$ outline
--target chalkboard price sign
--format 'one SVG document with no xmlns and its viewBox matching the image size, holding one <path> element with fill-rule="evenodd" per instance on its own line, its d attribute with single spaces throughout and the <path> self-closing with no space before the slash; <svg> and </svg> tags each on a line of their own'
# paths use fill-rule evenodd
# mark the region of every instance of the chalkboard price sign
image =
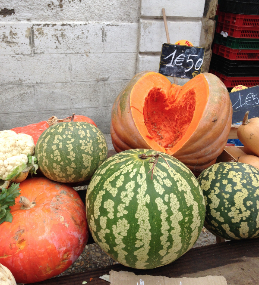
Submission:
<svg viewBox="0 0 259 285">
<path fill-rule="evenodd" d="M 255 117 L 259 117 L 259 86 L 255 86 L 250 88 L 249 88 L 230 93 L 230 98 L 232 103 L 233 111 L 232 124 L 234 124 L 242 122 L 246 111 L 249 111 L 249 118 Z"/>
<path fill-rule="evenodd" d="M 201 73 L 201 69 L 203 62 L 204 53 L 204 49 L 198 47 L 178 45 L 168 44 L 166 43 L 162 45 L 162 51 L 160 61 L 159 73 L 164 74 L 162 75 L 168 76 L 184 78 L 192 78 Z"/>
</svg>

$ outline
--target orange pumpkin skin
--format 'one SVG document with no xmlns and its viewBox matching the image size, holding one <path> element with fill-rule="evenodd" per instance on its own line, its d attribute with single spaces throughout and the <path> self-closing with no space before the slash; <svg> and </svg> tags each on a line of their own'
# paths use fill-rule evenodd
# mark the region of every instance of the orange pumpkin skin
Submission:
<svg viewBox="0 0 259 285">
<path fill-rule="evenodd" d="M 24 133 L 32 136 L 34 141 L 35 146 L 40 136 L 50 125 L 48 122 L 49 121 L 42 121 L 34 124 L 30 124 L 26 126 L 20 127 L 18 127 L 11 129 L 17 133 Z M 97 128 L 97 126 L 93 120 L 85 116 L 81 115 L 74 115 L 73 117 L 73 121 L 78 122 L 87 122 L 92 124 L 96 126 Z M 69 121 L 72 119 L 66 118 L 59 121 Z"/>
<path fill-rule="evenodd" d="M 13 216 L 13 223 L 5 222 L 0 225 L 0 262 L 4 265 L 11 271 L 15 278 L 17 283 L 32 283 L 42 281 L 55 276 L 66 270 L 80 255 L 83 251 L 89 236 L 86 219 L 85 207 L 77 192 L 72 187 L 51 181 L 44 177 L 36 177 L 28 179 L 20 183 L 21 195 L 17 197 L 15 205 L 11 207 L 11 212 Z M 36 203 L 34 207 L 30 209 L 22 209 L 19 200 L 21 196 L 27 197 L 31 201 Z"/>
<path fill-rule="evenodd" d="M 243 155 L 238 158 L 238 162 L 249 164 L 259 169 L 259 157 L 254 155 Z"/>
<path fill-rule="evenodd" d="M 217 157 L 223 150 L 227 142 L 231 126 L 233 110 L 228 91 L 222 81 L 216 76 L 210 73 L 204 73 L 197 76 L 189 81 L 183 86 L 179 86 L 172 84 L 164 75 L 154 72 L 142 72 L 135 76 L 118 96 L 113 105 L 111 117 L 111 125 L 110 129 L 112 141 L 114 148 L 117 152 L 133 148 L 149 148 L 167 153 L 173 155 L 189 167 L 193 172 L 197 174 L 215 162 Z"/>
</svg>

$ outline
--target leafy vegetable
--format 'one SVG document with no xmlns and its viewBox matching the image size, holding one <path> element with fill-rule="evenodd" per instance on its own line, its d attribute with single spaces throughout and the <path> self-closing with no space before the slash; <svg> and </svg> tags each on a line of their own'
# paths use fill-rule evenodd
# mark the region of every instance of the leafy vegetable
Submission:
<svg viewBox="0 0 259 285">
<path fill-rule="evenodd" d="M 6 189 L 7 188 L 2 188 L 4 189 L 0 190 L 0 224 L 1 224 L 6 221 L 8 222 L 12 222 L 12 216 L 10 212 L 10 206 L 13 206 L 15 203 L 15 198 L 19 196 L 20 194 L 20 192 L 19 183 L 12 183 L 10 187 Z"/>
</svg>

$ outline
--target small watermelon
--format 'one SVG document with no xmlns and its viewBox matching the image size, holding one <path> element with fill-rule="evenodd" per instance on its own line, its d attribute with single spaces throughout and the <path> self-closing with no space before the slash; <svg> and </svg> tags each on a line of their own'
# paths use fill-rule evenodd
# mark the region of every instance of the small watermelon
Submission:
<svg viewBox="0 0 259 285">
<path fill-rule="evenodd" d="M 86 196 L 86 207 L 88 224 L 94 240 L 103 250 L 115 260 L 125 266 L 141 269 L 149 269 L 169 264 L 191 249 L 198 238 L 203 227 L 205 215 L 205 204 L 203 195 L 197 180 L 191 171 L 185 165 L 175 158 L 167 154 L 148 149 L 131 149 L 117 154 L 104 161 L 94 174 L 89 184 Z"/>
<path fill-rule="evenodd" d="M 225 239 L 233 240 L 237 240 L 249 238 L 259 238 L 259 170 L 253 166 L 248 164 L 236 162 L 220 162 L 222 163 L 217 163 L 205 170 L 199 175 L 198 180 L 205 197 L 206 209 L 205 225 L 208 230 L 214 234 Z"/>
<path fill-rule="evenodd" d="M 75 183 L 89 180 L 98 167 L 107 157 L 108 150 L 106 140 L 102 132 L 92 124 L 85 122 L 63 122 L 54 125 L 45 130 L 40 137 L 36 144 L 35 151 L 35 155 L 38 161 L 38 165 L 41 172 L 48 178 L 56 182 L 69 183 Z"/>
</svg>

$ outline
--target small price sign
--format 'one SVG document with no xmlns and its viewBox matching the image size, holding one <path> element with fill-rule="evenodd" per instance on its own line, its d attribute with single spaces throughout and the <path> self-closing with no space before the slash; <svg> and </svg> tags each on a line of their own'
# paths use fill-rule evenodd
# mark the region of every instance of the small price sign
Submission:
<svg viewBox="0 0 259 285">
<path fill-rule="evenodd" d="M 192 78 L 201 73 L 202 63 L 203 65 L 204 52 L 204 48 L 194 47 L 195 46 L 175 45 L 166 43 L 162 45 L 162 51 L 160 61 L 159 73 L 164 74 L 162 75 L 168 76 L 184 78 Z"/>
<path fill-rule="evenodd" d="M 248 88 L 229 93 L 232 104 L 233 110 L 232 124 L 243 122 L 242 121 L 246 111 L 249 111 L 249 118 L 258 117 L 259 115 L 259 86 L 256 86 Z"/>
</svg>

